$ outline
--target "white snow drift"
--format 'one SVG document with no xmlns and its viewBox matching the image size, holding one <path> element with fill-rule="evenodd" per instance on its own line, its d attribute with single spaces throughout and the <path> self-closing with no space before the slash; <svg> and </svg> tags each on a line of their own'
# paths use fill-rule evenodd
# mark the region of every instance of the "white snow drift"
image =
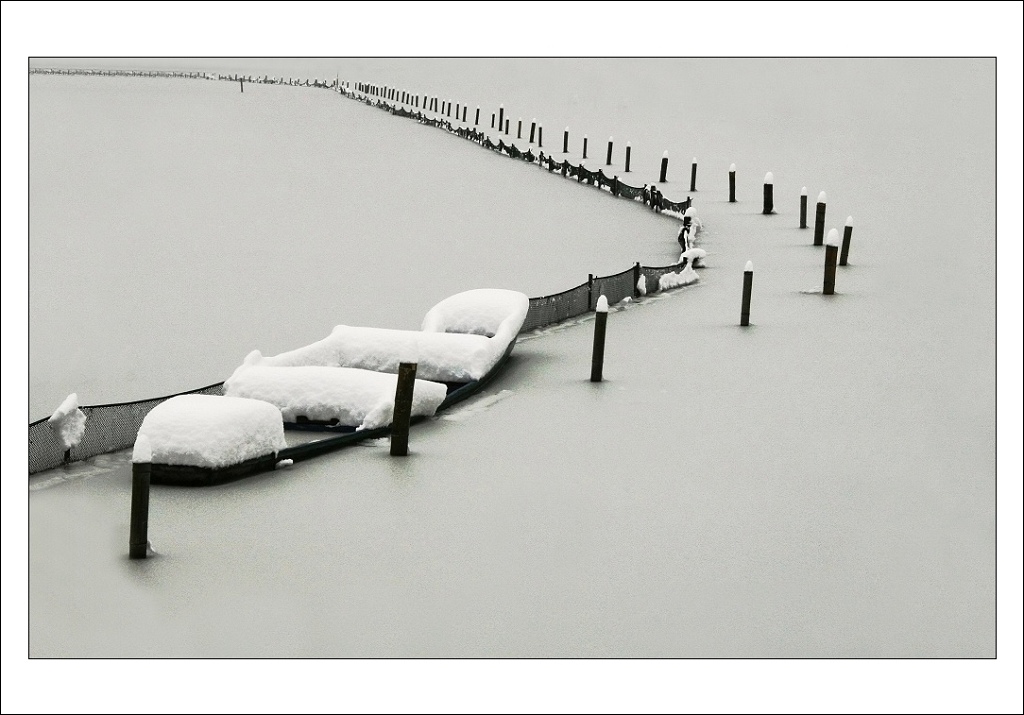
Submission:
<svg viewBox="0 0 1024 715">
<path fill-rule="evenodd" d="M 275 453 L 286 446 L 281 411 L 269 402 L 236 397 L 205 395 L 179 395 L 160 403 L 144 418 L 136 442 L 145 437 L 149 444 L 151 460 L 156 463 L 174 465 L 219 468 L 236 464 L 250 459 Z"/>
<path fill-rule="evenodd" d="M 224 385 L 225 395 L 262 400 L 271 403 L 281 411 L 284 421 L 295 422 L 300 415 L 312 420 L 329 421 L 336 418 L 341 425 L 356 427 L 360 430 L 387 426 L 392 422 L 397 375 L 349 368 L 316 366 L 284 367 L 245 365 L 237 370 Z M 443 384 L 417 379 L 414 386 L 412 416 L 432 416 L 446 396 L 447 388 Z"/>
<path fill-rule="evenodd" d="M 67 397 L 48 419 L 49 426 L 54 431 L 64 450 L 71 449 L 79 443 L 84 433 L 86 420 L 85 414 L 79 409 L 77 393 L 72 393 Z"/>
</svg>

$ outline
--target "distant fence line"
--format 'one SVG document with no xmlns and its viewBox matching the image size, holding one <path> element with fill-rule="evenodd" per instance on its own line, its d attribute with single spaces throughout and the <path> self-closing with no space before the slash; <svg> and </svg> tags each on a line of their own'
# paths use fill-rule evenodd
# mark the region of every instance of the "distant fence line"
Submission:
<svg viewBox="0 0 1024 715">
<path fill-rule="evenodd" d="M 65 460 L 64 449 L 44 418 L 29 423 L 29 474 L 56 467 L 68 461 L 76 461 L 132 447 L 144 417 L 158 404 L 172 397 L 189 394 L 222 394 L 222 382 L 167 396 L 127 402 L 80 407 L 87 418 L 83 437 Z M 229 75 L 213 75 L 209 73 L 141 72 L 121 70 L 56 70 L 32 69 L 34 74 L 62 74 L 179 77 L 313 86 L 335 90 L 356 100 L 445 130 L 507 156 L 538 164 L 542 168 L 606 191 L 616 196 L 651 204 L 650 194 L 639 188 L 626 185 L 614 178 L 610 179 L 600 170 L 591 172 L 581 165 L 575 167 L 567 161 L 555 162 L 542 152 L 523 151 L 511 144 L 493 143 L 484 133 L 471 129 L 454 127 L 445 120 L 431 118 L 420 112 L 413 112 L 378 101 L 355 97 L 344 90 L 338 82 L 282 80 L 270 77 L 252 79 Z M 556 294 L 530 298 L 529 309 L 520 334 L 558 323 L 593 311 L 601 294 L 612 304 L 658 291 L 660 276 L 681 270 L 684 262 L 656 267 L 644 266 L 637 262 L 625 270 L 605 276 L 589 275 L 586 282 Z M 676 203 L 660 196 L 659 209 L 680 213 L 690 206 L 691 198 Z"/>
</svg>

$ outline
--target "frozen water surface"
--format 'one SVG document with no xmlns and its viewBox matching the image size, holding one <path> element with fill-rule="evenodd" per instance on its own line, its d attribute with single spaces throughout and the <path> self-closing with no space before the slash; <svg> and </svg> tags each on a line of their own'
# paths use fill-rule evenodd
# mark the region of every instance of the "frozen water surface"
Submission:
<svg viewBox="0 0 1024 715">
<path fill-rule="evenodd" d="M 200 490 L 154 488 L 149 521 L 156 557 L 139 564 L 127 561 L 129 466 L 126 452 L 40 475 L 30 481 L 30 654 L 40 656 L 384 655 L 397 656 L 992 656 L 994 652 L 994 63 L 990 60 L 512 60 L 214 61 L 210 69 L 365 79 L 496 108 L 631 141 L 634 185 L 656 180 L 661 152 L 701 157 L 708 168 L 742 161 L 735 204 L 728 204 L 726 175 L 696 194 L 707 255 L 699 284 L 610 309 L 603 384 L 588 383 L 592 316 L 521 340 L 506 372 L 473 403 L 412 430 L 410 458 L 392 459 L 381 441 L 230 485 Z M 675 223 L 426 129 L 317 91 L 195 82 L 33 79 L 32 331 L 60 318 L 96 329 L 68 360 L 79 372 L 38 409 L 45 415 L 72 389 L 87 404 L 96 399 L 80 381 L 102 362 L 124 367 L 118 382 L 143 395 L 222 379 L 252 347 L 270 354 L 309 343 L 339 322 L 413 329 L 427 307 L 449 294 L 472 287 L 506 287 L 534 294 L 574 286 L 589 272 L 676 256 Z M 861 214 L 852 265 L 840 269 L 835 297 L 800 293 L 820 277 L 823 253 L 797 225 L 802 186 L 829 187 L 830 214 Z M 83 281 L 83 306 L 55 306 L 44 299 L 51 269 Z M 145 341 L 121 339 L 96 316 L 128 302 Z M 738 329 L 743 264 L 758 264 L 749 329 Z M 774 172 L 777 215 L 762 217 L 760 178 Z M 33 379 L 53 372 L 36 363 L 56 347 L 33 333 Z M 669 197 L 685 196 L 689 173 L 678 169 L 662 189 Z M 103 260 L 76 247 L 89 236 L 105 236 Z M 109 106 L 118 107 L 117 131 L 98 139 Z M 121 279 L 141 260 L 149 288 Z M 949 231 L 949 216 L 971 216 L 967 230 Z M 73 154 L 69 176 L 58 171 L 58 153 Z M 955 255 L 973 256 L 969 281 Z"/>
</svg>

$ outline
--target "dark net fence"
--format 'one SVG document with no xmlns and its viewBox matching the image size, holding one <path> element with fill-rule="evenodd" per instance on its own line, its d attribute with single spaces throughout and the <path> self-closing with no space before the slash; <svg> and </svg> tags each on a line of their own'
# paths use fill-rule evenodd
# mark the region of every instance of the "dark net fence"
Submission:
<svg viewBox="0 0 1024 715">
<path fill-rule="evenodd" d="M 505 156 L 535 164 L 548 171 L 608 192 L 617 197 L 643 202 L 650 207 L 682 212 L 691 205 L 690 197 L 676 203 L 663 197 L 652 199 L 649 189 L 629 186 L 614 177 L 609 178 L 601 170 L 591 171 L 580 165 L 555 161 L 541 151 L 523 150 L 501 139 L 495 144 L 483 132 L 465 127 L 455 127 L 445 118 L 429 117 L 421 112 L 356 95 L 338 81 L 302 80 L 266 77 L 149 71 L 101 70 L 52 70 L 32 69 L 33 74 L 84 74 L 130 76 L 191 77 L 239 82 L 283 84 L 331 89 L 358 101 L 448 132 Z M 132 402 L 80 407 L 87 418 L 83 438 L 66 456 L 61 444 L 45 419 L 30 423 L 28 430 L 30 474 L 59 466 L 66 461 L 75 461 L 131 447 L 134 443 L 143 420 L 155 406 L 172 397 L 188 394 L 222 394 L 222 382 L 209 386 L 167 396 Z M 637 263 L 625 270 L 608 276 L 590 276 L 585 283 L 559 293 L 530 299 L 529 309 L 520 333 L 526 333 L 589 313 L 594 309 L 600 296 L 604 295 L 610 305 L 639 296 L 638 283 L 641 276 L 646 277 L 646 293 L 657 292 L 659 276 L 680 270 L 684 263 L 661 267 L 647 267 Z"/>
</svg>

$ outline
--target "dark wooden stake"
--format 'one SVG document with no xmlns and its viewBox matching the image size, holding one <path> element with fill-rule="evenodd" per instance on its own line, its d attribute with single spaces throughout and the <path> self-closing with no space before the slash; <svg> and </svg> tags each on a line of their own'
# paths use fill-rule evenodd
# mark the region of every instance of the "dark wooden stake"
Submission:
<svg viewBox="0 0 1024 715">
<path fill-rule="evenodd" d="M 151 462 L 133 462 L 132 469 L 132 489 L 130 521 L 129 558 L 134 559 L 147 559 L 149 498 L 151 471 Z"/>
<path fill-rule="evenodd" d="M 659 182 L 662 183 L 666 182 L 667 178 L 668 160 L 668 153 L 669 152 L 665 151 L 662 158 L 661 165 L 660 177 Z"/>
<path fill-rule="evenodd" d="M 588 137 L 585 135 L 583 139 L 583 153 L 582 155 L 583 159 L 587 159 L 588 143 Z"/>
<path fill-rule="evenodd" d="M 480 107 L 478 105 L 476 108 L 474 126 L 478 126 L 479 124 Z"/>
<path fill-rule="evenodd" d="M 694 158 L 691 167 L 691 172 L 690 191 L 695 193 L 696 189 L 697 163 L 696 156 Z"/>
<path fill-rule="evenodd" d="M 517 128 L 517 139 L 521 139 L 522 137 L 522 118 L 519 118 Z"/>
<path fill-rule="evenodd" d="M 462 113 L 462 122 L 466 124 L 467 110 L 468 108 L 465 106 L 463 106 Z"/>
<path fill-rule="evenodd" d="M 731 164 L 729 172 L 729 202 L 734 203 L 736 202 L 735 194 L 736 176 L 736 171 L 735 164 Z"/>
<path fill-rule="evenodd" d="M 504 123 L 504 108 L 502 103 L 499 108 L 499 125 L 498 123 L 499 132 Z"/>
<path fill-rule="evenodd" d="M 630 170 L 631 146 L 628 142 L 625 149 L 625 164 L 624 173 L 628 173 Z"/>
<path fill-rule="evenodd" d="M 831 229 L 826 244 L 826 251 L 824 272 L 823 291 L 824 295 L 834 295 L 835 279 L 838 250 L 838 233 L 836 229 Z"/>
<path fill-rule="evenodd" d="M 852 235 L 853 226 L 852 217 L 851 215 L 847 220 L 845 225 L 839 262 L 839 266 L 847 266 L 847 262 Z"/>
<path fill-rule="evenodd" d="M 543 146 L 542 140 L 543 132 L 542 126 L 538 125 L 538 147 L 542 148 Z"/>
<path fill-rule="evenodd" d="M 239 80 L 240 86 L 240 92 L 243 93 L 244 93 L 244 84 L 242 80 Z"/>
<path fill-rule="evenodd" d="M 531 124 L 529 143 L 533 143 L 535 138 L 536 120 L 534 119 Z"/>
<path fill-rule="evenodd" d="M 769 215 L 773 213 L 774 204 L 773 199 L 773 176 L 771 172 L 767 172 L 764 183 L 763 206 L 763 215 Z"/>
<path fill-rule="evenodd" d="M 750 304 L 751 300 L 753 273 L 753 266 L 752 261 L 748 261 L 745 267 L 744 274 L 740 326 L 749 326 Z"/>
<path fill-rule="evenodd" d="M 392 427 L 390 452 L 391 456 L 408 456 L 408 442 L 415 378 L 418 364 L 402 362 L 399 366 Z"/>
<path fill-rule="evenodd" d="M 612 165 L 613 143 L 613 137 L 609 137 L 607 146 L 606 161 L 606 165 Z"/>
<path fill-rule="evenodd" d="M 563 138 L 563 153 L 568 153 L 569 130 L 567 126 L 564 131 Z"/>
<path fill-rule="evenodd" d="M 603 364 L 608 310 L 607 299 L 603 295 L 599 298 L 596 310 L 596 316 L 592 358 L 592 368 L 590 382 L 601 382 L 603 378 Z"/>
<path fill-rule="evenodd" d="M 494 129 L 495 127 L 495 123 L 496 117 L 495 113 L 492 113 L 491 120 L 491 128 Z"/>
<path fill-rule="evenodd" d="M 822 246 L 824 237 L 824 227 L 826 211 L 826 205 L 827 197 L 823 190 L 819 195 L 816 207 L 816 211 L 813 246 Z"/>
<path fill-rule="evenodd" d="M 805 186 L 802 190 L 800 201 L 800 229 L 807 229 L 807 190 Z"/>
</svg>

